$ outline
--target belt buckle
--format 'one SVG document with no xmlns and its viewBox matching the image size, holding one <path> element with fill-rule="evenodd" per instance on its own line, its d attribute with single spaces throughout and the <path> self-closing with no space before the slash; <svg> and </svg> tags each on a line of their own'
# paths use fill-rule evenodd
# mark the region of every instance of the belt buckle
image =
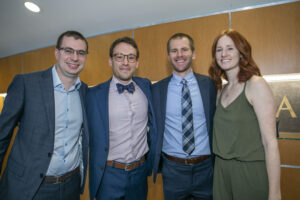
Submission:
<svg viewBox="0 0 300 200">
<path fill-rule="evenodd" d="M 128 168 L 132 165 L 126 164 L 124 168 L 125 171 L 130 171 L 132 169 Z"/>
<path fill-rule="evenodd" d="M 188 159 L 184 159 L 186 165 L 189 165 Z"/>
<path fill-rule="evenodd" d="M 52 184 L 59 184 L 63 182 L 61 181 L 59 176 L 56 176 L 55 178 L 55 182 Z"/>
<path fill-rule="evenodd" d="M 185 164 L 188 165 L 194 165 L 192 161 L 192 159 L 185 159 Z"/>
</svg>

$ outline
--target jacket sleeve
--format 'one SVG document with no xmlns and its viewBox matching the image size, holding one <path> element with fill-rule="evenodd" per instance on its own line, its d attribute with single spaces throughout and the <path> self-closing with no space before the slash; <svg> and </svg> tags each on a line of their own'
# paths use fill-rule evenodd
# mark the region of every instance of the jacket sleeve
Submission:
<svg viewBox="0 0 300 200">
<path fill-rule="evenodd" d="M 12 82 L 9 87 L 7 91 L 7 95 L 5 98 L 3 107 L 2 111 L 0 115 L 0 172 L 3 164 L 3 160 L 6 153 L 11 140 L 14 129 L 17 125 L 19 122 L 21 114 L 22 116 L 24 101 L 24 81 L 22 75 L 17 75 Z"/>
</svg>

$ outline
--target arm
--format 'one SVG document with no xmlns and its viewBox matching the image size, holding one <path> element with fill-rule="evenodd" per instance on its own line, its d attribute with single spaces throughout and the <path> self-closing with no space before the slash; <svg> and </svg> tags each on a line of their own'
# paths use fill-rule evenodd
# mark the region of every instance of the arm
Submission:
<svg viewBox="0 0 300 200">
<path fill-rule="evenodd" d="M 280 182 L 280 159 L 277 141 L 276 134 L 276 122 L 275 118 L 276 108 L 275 103 L 272 92 L 270 88 L 266 82 L 262 77 L 254 76 L 249 80 L 246 89 L 246 95 L 249 101 L 253 106 L 257 117 L 261 133 L 262 141 L 264 148 L 265 152 L 266 164 L 267 171 L 269 184 L 269 200 L 276 200 L 281 199 Z"/>
<path fill-rule="evenodd" d="M 19 119 L 21 115 L 23 109 L 24 95 L 23 96 L 24 88 L 23 90 L 24 85 L 23 78 L 22 80 L 21 76 L 16 76 L 12 82 L 8 89 L 6 98 L 5 99 L 2 111 L 0 117 L 0 172 L 3 164 L 3 160 L 6 153 L 12 137 L 13 131 L 19 121 Z"/>
</svg>

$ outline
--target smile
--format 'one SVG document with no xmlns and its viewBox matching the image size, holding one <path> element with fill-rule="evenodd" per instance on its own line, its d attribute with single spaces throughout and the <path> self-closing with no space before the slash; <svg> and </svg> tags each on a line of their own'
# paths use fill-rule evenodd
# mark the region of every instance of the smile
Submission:
<svg viewBox="0 0 300 200">
<path fill-rule="evenodd" d="M 76 68 L 77 68 L 81 65 L 80 64 L 76 63 L 67 63 L 68 66 L 73 69 Z"/>
<path fill-rule="evenodd" d="M 125 72 L 130 71 L 130 68 L 120 68 L 120 71 L 124 71 Z"/>
<path fill-rule="evenodd" d="M 222 59 L 221 61 L 222 63 L 226 63 L 231 61 L 231 59 Z"/>
</svg>

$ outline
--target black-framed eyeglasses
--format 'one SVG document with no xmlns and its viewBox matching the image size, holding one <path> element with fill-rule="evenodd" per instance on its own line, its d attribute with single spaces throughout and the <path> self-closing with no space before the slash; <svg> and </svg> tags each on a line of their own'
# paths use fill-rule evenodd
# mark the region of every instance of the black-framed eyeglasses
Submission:
<svg viewBox="0 0 300 200">
<path fill-rule="evenodd" d="M 123 55 L 125 54 L 119 53 L 118 54 L 114 54 L 113 57 L 115 61 L 122 62 L 124 61 L 125 57 L 127 57 L 128 62 L 133 63 L 135 63 L 137 60 L 137 56 L 133 54 Z"/>
<path fill-rule="evenodd" d="M 75 51 L 77 55 L 83 57 L 87 55 L 88 53 L 87 51 L 83 50 L 75 50 L 69 47 L 62 47 L 57 50 L 61 50 L 68 56 L 74 55 Z"/>
</svg>

